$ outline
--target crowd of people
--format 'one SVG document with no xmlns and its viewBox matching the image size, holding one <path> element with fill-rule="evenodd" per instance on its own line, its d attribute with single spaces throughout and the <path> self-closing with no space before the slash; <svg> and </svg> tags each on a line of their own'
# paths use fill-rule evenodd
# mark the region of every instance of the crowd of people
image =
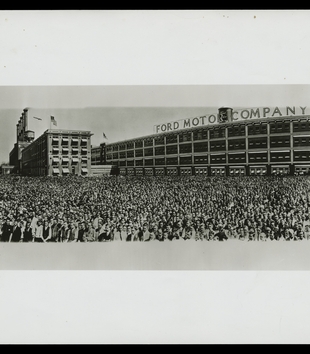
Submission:
<svg viewBox="0 0 310 354">
<path fill-rule="evenodd" d="M 310 240 L 310 176 L 268 176 L 220 177 L 180 176 L 146 177 L 114 176 L 85 178 L 77 176 L 61 177 L 24 177 L 12 176 L 0 176 L 0 241 L 5 242 L 86 242 L 135 241 L 172 241 L 176 240 L 213 241 L 240 240 L 244 241 L 303 240 Z"/>
</svg>

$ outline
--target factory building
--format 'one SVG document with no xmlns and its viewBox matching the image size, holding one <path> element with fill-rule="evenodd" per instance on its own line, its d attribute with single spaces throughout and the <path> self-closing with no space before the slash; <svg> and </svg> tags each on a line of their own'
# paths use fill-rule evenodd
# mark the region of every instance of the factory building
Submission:
<svg viewBox="0 0 310 354">
<path fill-rule="evenodd" d="M 310 116 L 305 114 L 306 107 L 288 107 L 283 111 L 276 107 L 273 111 L 267 107 L 260 109 L 247 109 L 239 112 L 227 107 L 219 108 L 218 114 L 182 120 L 154 126 L 155 134 L 138 138 L 112 143 L 106 145 L 106 162 L 119 169 L 121 175 L 150 176 L 202 175 L 207 176 L 227 176 L 309 174 L 310 170 Z"/>
</svg>

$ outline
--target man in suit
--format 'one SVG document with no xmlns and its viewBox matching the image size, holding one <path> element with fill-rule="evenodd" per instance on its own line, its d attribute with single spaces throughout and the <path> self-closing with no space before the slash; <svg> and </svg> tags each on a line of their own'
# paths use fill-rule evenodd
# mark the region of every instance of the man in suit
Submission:
<svg viewBox="0 0 310 354">
<path fill-rule="evenodd" d="M 13 227 L 13 231 L 10 236 L 9 242 L 18 242 L 22 241 L 22 232 L 20 222 L 16 220 L 14 223 Z"/>
<path fill-rule="evenodd" d="M 8 217 L 2 227 L 2 234 L 1 241 L 4 242 L 9 242 L 11 235 L 13 231 L 13 223 Z"/>
</svg>

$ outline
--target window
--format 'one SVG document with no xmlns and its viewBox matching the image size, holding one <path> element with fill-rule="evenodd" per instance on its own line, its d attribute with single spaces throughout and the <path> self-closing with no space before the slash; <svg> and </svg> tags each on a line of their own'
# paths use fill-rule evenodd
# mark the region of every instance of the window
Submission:
<svg viewBox="0 0 310 354">
<path fill-rule="evenodd" d="M 252 135 L 267 134 L 267 123 L 254 123 L 256 124 L 248 125 L 248 135 Z"/>
<path fill-rule="evenodd" d="M 270 134 L 285 133 L 289 133 L 290 131 L 290 123 L 288 122 L 277 121 L 275 122 L 271 122 L 270 125 Z"/>
<path fill-rule="evenodd" d="M 127 158 L 131 158 L 134 157 L 134 151 L 132 150 L 128 151 L 127 152 Z"/>
<path fill-rule="evenodd" d="M 193 140 L 207 140 L 208 138 L 208 130 L 197 130 L 193 132 Z"/>
<path fill-rule="evenodd" d="M 134 147 L 134 143 L 132 142 L 130 142 L 126 144 L 126 148 L 129 149 L 133 149 Z"/>
<path fill-rule="evenodd" d="M 302 121 L 293 122 L 293 132 L 309 132 L 310 130 L 310 122 L 306 120 L 300 120 Z"/>
<path fill-rule="evenodd" d="M 249 153 L 248 156 L 249 158 L 249 162 L 267 162 L 268 160 L 268 155 L 266 151 L 265 152 Z"/>
<path fill-rule="evenodd" d="M 127 160 L 127 166 L 134 166 L 134 160 Z"/>
<path fill-rule="evenodd" d="M 224 154 L 211 154 L 210 159 L 211 164 L 221 164 L 226 163 L 226 155 Z"/>
<path fill-rule="evenodd" d="M 173 134 L 166 136 L 166 144 L 178 143 L 177 142 L 177 134 Z"/>
<path fill-rule="evenodd" d="M 119 153 L 119 157 L 122 158 L 126 158 L 126 155 L 125 151 L 123 151 Z"/>
<path fill-rule="evenodd" d="M 270 146 L 271 148 L 276 147 L 290 147 L 290 136 L 276 136 L 274 137 L 270 137 Z"/>
<path fill-rule="evenodd" d="M 231 163 L 245 163 L 246 161 L 246 156 L 245 152 L 243 153 L 238 153 L 234 154 L 232 153 L 228 155 L 228 162 Z"/>
<path fill-rule="evenodd" d="M 180 157 L 180 165 L 183 165 L 192 164 L 192 156 L 187 156 L 183 157 Z"/>
<path fill-rule="evenodd" d="M 293 138 L 293 146 L 296 147 L 302 147 L 304 146 L 309 147 L 310 145 L 310 136 L 296 136 L 294 137 Z"/>
<path fill-rule="evenodd" d="M 245 139 L 231 139 L 233 140 L 228 140 L 228 150 L 240 150 L 245 149 Z"/>
<path fill-rule="evenodd" d="M 155 145 L 164 145 L 165 141 L 164 143 L 164 137 L 162 136 L 160 137 L 158 137 L 154 139 L 155 141 Z"/>
<path fill-rule="evenodd" d="M 144 151 L 144 156 L 153 156 L 153 148 L 146 148 Z"/>
<path fill-rule="evenodd" d="M 143 155 L 143 149 L 137 149 L 139 150 L 135 150 L 135 157 L 142 157 Z"/>
<path fill-rule="evenodd" d="M 148 166 L 152 166 L 154 162 L 153 163 L 153 159 L 145 159 L 145 165 Z"/>
<path fill-rule="evenodd" d="M 220 127 L 212 129 L 210 131 L 210 139 L 223 138 L 225 138 L 225 128 L 223 127 Z"/>
<path fill-rule="evenodd" d="M 244 136 L 245 134 L 245 125 L 243 124 L 239 124 L 237 125 L 233 125 L 228 127 L 228 137 L 239 136 Z"/>
<path fill-rule="evenodd" d="M 135 148 L 142 148 L 143 146 L 143 141 L 141 140 L 137 141 L 135 143 Z"/>
<path fill-rule="evenodd" d="M 270 160 L 271 162 L 275 162 L 290 161 L 290 151 L 273 151 L 275 152 L 270 152 Z"/>
<path fill-rule="evenodd" d="M 190 143 L 188 144 L 180 144 L 179 146 L 180 154 L 185 153 L 191 153 L 192 151 L 192 144 Z"/>
<path fill-rule="evenodd" d="M 153 146 L 153 139 L 148 139 L 144 140 L 144 146 L 146 147 Z"/>
<path fill-rule="evenodd" d="M 309 161 L 310 159 L 310 151 L 294 151 L 294 160 L 297 161 Z"/>
<path fill-rule="evenodd" d="M 164 155 L 165 153 L 165 148 L 163 147 L 156 147 L 155 150 L 155 155 Z"/>
<path fill-rule="evenodd" d="M 156 158 L 155 161 L 155 165 L 165 165 L 165 158 Z"/>
<path fill-rule="evenodd" d="M 169 157 L 171 158 L 166 158 L 166 164 L 169 165 L 178 165 L 178 158 L 176 157 Z"/>
<path fill-rule="evenodd" d="M 221 151 L 226 150 L 226 141 L 224 140 L 220 140 L 222 141 L 211 141 L 210 144 L 210 151 Z"/>
<path fill-rule="evenodd" d="M 200 142 L 198 143 L 194 143 L 194 152 L 207 152 L 208 150 L 208 143 L 206 142 Z"/>
<path fill-rule="evenodd" d="M 249 138 L 248 141 L 248 149 L 263 148 L 267 148 L 267 137 L 262 137 L 260 138 Z"/>
<path fill-rule="evenodd" d="M 194 164 L 208 164 L 208 156 L 206 155 L 203 155 L 199 156 L 194 156 Z"/>
<path fill-rule="evenodd" d="M 136 167 L 137 166 L 143 166 L 143 160 L 141 159 L 137 160 L 135 162 Z"/>
<path fill-rule="evenodd" d="M 192 139 L 192 133 L 190 132 L 187 132 L 179 134 L 179 142 L 184 142 L 193 140 Z"/>
<path fill-rule="evenodd" d="M 166 154 L 177 154 L 178 152 L 178 146 L 176 145 L 168 145 L 170 146 L 166 146 Z"/>
</svg>

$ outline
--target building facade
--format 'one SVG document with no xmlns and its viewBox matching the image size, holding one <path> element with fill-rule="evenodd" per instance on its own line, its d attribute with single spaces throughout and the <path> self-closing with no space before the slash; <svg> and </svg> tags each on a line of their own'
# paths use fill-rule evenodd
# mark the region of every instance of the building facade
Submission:
<svg viewBox="0 0 310 354">
<path fill-rule="evenodd" d="M 100 146 L 97 146 L 91 147 L 91 164 L 94 165 L 105 165 L 106 163 L 106 148 L 105 143 L 101 143 Z"/>
<path fill-rule="evenodd" d="M 91 131 L 57 130 L 51 129 L 46 131 L 37 139 L 28 146 L 23 149 L 22 156 L 22 174 L 32 176 L 65 176 L 71 174 L 86 176 L 91 174 Z"/>
<path fill-rule="evenodd" d="M 106 155 L 107 163 L 119 168 L 120 174 L 140 176 L 145 175 L 155 176 L 170 175 L 239 176 L 252 175 L 263 175 L 310 174 L 310 116 L 304 115 L 275 117 L 271 116 L 258 119 L 245 119 L 235 120 L 231 119 L 232 115 L 230 110 L 230 119 L 221 114 L 219 109 L 221 119 L 214 124 L 166 132 L 106 145 Z"/>
</svg>

